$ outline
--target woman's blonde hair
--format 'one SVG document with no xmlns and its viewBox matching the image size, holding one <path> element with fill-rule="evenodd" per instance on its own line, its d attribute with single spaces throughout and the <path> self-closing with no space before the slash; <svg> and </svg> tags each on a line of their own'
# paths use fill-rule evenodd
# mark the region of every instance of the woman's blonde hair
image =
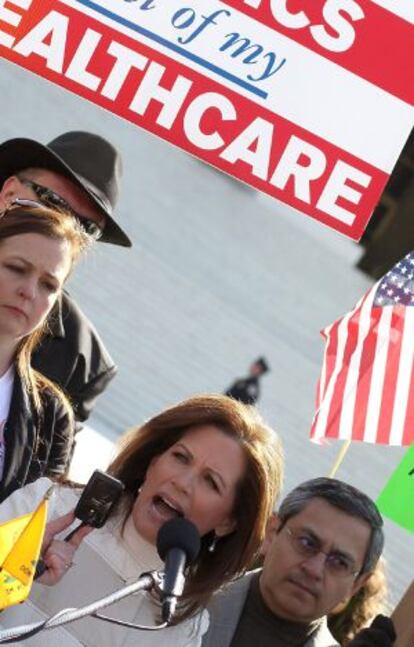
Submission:
<svg viewBox="0 0 414 647">
<path fill-rule="evenodd" d="M 257 557 L 265 532 L 268 519 L 281 489 L 283 474 L 283 457 L 281 445 L 276 433 L 264 423 L 256 409 L 222 395 L 199 395 L 184 401 L 163 411 L 138 428 L 128 432 L 121 442 L 119 453 L 109 468 L 109 473 L 123 481 L 129 496 L 127 514 L 129 514 L 152 459 L 162 454 L 187 433 L 192 427 L 209 424 L 215 426 L 240 444 L 246 460 L 246 470 L 237 490 L 233 513 L 237 526 L 232 533 L 220 538 L 214 552 L 208 551 L 213 532 L 202 537 L 200 554 L 194 564 L 190 566 L 178 621 L 188 617 L 206 604 L 212 593 L 224 584 L 245 572 Z"/>
<path fill-rule="evenodd" d="M 375 567 L 370 577 L 345 606 L 341 606 L 336 613 L 335 609 L 328 615 L 328 625 L 331 632 L 334 637 L 342 646 L 346 646 L 355 636 L 358 632 L 369 625 L 375 616 L 385 611 L 387 590 L 384 559 L 380 558 Z"/>
</svg>

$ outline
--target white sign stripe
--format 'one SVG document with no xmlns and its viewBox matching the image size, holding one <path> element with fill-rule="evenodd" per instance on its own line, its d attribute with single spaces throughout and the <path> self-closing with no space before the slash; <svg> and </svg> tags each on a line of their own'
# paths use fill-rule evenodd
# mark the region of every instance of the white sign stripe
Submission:
<svg viewBox="0 0 414 647">
<path fill-rule="evenodd" d="M 386 9 L 414 25 L 414 0 L 370 0 L 380 6 Z"/>
<path fill-rule="evenodd" d="M 358 329 L 358 338 L 357 343 L 349 364 L 342 402 L 341 413 L 339 428 L 339 438 L 344 439 L 350 438 L 352 434 L 354 421 L 355 404 L 357 393 L 357 388 L 361 378 L 360 371 L 360 363 L 366 337 L 369 335 L 371 327 L 371 312 L 377 286 L 374 286 L 367 295 L 360 312 L 360 317 Z"/>
<path fill-rule="evenodd" d="M 401 445 L 407 408 L 411 379 L 411 375 L 414 363 L 414 307 L 407 307 L 405 311 L 404 328 L 403 326 L 402 337 L 401 351 L 396 389 L 389 442 L 390 445 Z"/>
<path fill-rule="evenodd" d="M 183 9 L 182 0 L 169 0 L 167 8 L 155 5 L 153 9 L 144 12 L 137 4 L 118 0 L 95 0 L 100 8 L 119 16 L 160 37 L 175 47 L 180 46 L 182 53 L 138 32 L 82 4 L 81 0 L 61 0 L 65 4 L 95 17 L 102 23 L 112 27 L 203 74 L 257 103 L 384 171 L 390 173 L 414 121 L 414 109 L 401 100 L 285 36 L 216 0 L 203 0 L 203 16 L 211 15 L 216 11 L 231 12 L 218 15 L 214 24 L 206 28 L 189 43 L 180 44 L 194 29 L 173 26 L 172 17 L 175 12 Z M 263 47 L 263 56 L 252 63 L 243 62 L 248 53 L 232 56 L 236 46 L 220 51 L 232 31 Z M 268 97 L 263 98 L 211 69 L 207 69 L 187 54 L 204 59 L 210 64 L 264 92 Z M 249 76 L 257 77 L 264 73 L 269 59 L 263 57 L 269 53 L 275 54 L 275 67 L 285 59 L 281 68 L 259 82 L 249 80 Z M 383 145 L 378 146 L 378 132 Z"/>
<path fill-rule="evenodd" d="M 375 443 L 377 438 L 378 424 L 381 407 L 383 388 L 387 364 L 388 349 L 390 338 L 390 331 L 393 308 L 391 307 L 383 307 L 381 311 L 381 316 L 378 324 L 377 343 L 374 358 L 367 409 L 364 433 L 364 441 Z"/>
</svg>

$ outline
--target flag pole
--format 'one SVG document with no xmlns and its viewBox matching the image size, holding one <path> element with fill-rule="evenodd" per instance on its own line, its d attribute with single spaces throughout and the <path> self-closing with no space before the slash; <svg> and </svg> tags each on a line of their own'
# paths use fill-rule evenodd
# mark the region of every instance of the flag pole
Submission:
<svg viewBox="0 0 414 647">
<path fill-rule="evenodd" d="M 342 462 L 349 448 L 351 443 L 351 439 L 347 439 L 340 449 L 336 458 L 333 466 L 328 476 L 330 478 L 334 478 L 334 477 Z"/>
</svg>

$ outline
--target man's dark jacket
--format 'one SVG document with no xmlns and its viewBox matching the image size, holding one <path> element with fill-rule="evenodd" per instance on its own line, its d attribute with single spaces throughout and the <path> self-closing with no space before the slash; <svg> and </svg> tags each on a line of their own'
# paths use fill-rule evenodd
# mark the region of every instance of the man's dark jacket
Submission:
<svg viewBox="0 0 414 647">
<path fill-rule="evenodd" d="M 74 409 L 76 420 L 82 422 L 88 418 L 95 404 L 96 398 L 102 393 L 116 373 L 116 368 L 96 330 L 73 300 L 67 293 L 63 293 L 52 314 L 49 318 L 49 331 L 44 338 L 32 357 L 32 366 L 61 387 L 68 396 Z"/>
<path fill-rule="evenodd" d="M 259 570 L 250 572 L 231 583 L 225 588 L 214 595 L 208 606 L 209 616 L 209 628 L 202 640 L 202 647 L 230 647 L 234 635 L 244 607 L 251 582 Z M 355 638 L 348 643 L 348 647 L 392 647 L 396 637 L 391 619 L 379 615 L 370 627 L 357 634 Z M 339 645 L 328 629 L 325 617 L 317 632 L 302 647 L 334 647 Z"/>
</svg>

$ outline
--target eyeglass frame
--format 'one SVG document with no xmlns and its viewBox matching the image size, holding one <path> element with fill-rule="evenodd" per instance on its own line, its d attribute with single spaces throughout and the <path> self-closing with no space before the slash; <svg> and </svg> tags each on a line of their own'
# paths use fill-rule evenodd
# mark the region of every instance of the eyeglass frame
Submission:
<svg viewBox="0 0 414 647">
<path fill-rule="evenodd" d="M 331 557 L 342 557 L 346 562 L 348 559 L 349 567 L 352 568 L 356 568 L 356 564 L 352 562 L 353 560 L 337 551 L 326 552 L 320 547 L 321 541 L 316 536 L 312 538 L 312 534 L 304 530 L 294 530 L 285 523 L 278 529 L 278 533 L 286 529 L 291 544 L 297 554 L 303 557 L 303 561 L 310 559 L 322 553 L 325 557 L 324 566 L 333 577 L 345 578 L 349 577 L 355 579 L 362 574 L 361 571 L 362 567 L 359 569 L 354 571 L 350 570 L 344 572 L 332 570 L 332 566 L 333 562 L 328 560 Z M 309 548 L 294 542 L 298 539 L 300 534 L 305 535 L 313 540 L 316 544 L 309 553 Z"/>
<path fill-rule="evenodd" d="M 98 223 L 91 219 L 76 212 L 63 197 L 53 190 L 25 177 L 18 175 L 18 178 L 21 183 L 31 189 L 35 194 L 39 201 L 41 206 L 45 206 L 54 209 L 63 209 L 76 219 L 85 232 L 95 240 L 99 240 L 103 234 L 103 230 Z"/>
</svg>

